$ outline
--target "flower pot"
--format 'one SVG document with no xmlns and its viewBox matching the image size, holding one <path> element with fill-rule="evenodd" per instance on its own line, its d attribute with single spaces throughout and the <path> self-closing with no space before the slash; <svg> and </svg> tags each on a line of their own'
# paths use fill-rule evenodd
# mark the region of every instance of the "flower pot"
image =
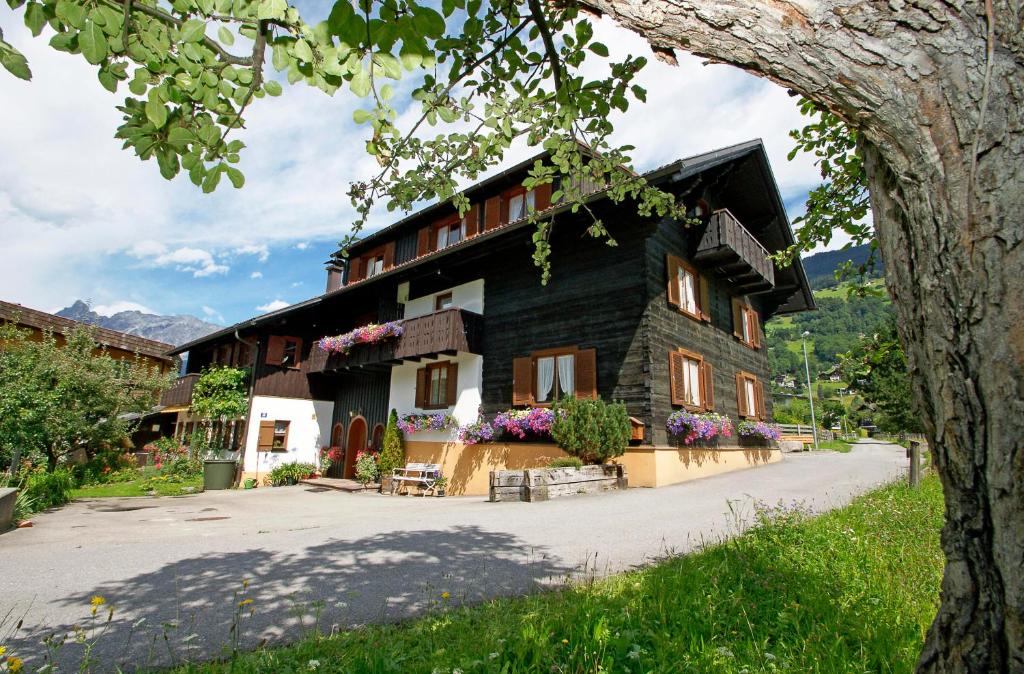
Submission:
<svg viewBox="0 0 1024 674">
<path fill-rule="evenodd" d="M 254 479 L 250 478 L 244 481 L 244 489 L 252 489 L 256 487 L 256 483 Z"/>
<path fill-rule="evenodd" d="M 211 460 L 209 459 L 204 461 L 203 481 L 205 490 L 219 490 L 230 489 L 234 483 L 236 468 L 236 462 L 234 459 L 228 460 Z"/>
</svg>

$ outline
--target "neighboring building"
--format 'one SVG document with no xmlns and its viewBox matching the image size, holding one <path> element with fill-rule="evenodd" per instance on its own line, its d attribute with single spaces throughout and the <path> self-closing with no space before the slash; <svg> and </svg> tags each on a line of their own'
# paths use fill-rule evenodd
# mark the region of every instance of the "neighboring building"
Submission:
<svg viewBox="0 0 1024 674">
<path fill-rule="evenodd" d="M 167 374 L 178 370 L 178 360 L 170 354 L 173 345 L 84 323 L 13 303 L 0 301 L 0 321 L 13 323 L 19 327 L 30 331 L 30 339 L 41 340 L 44 332 L 51 332 L 59 345 L 65 344 L 65 338 L 78 328 L 84 328 L 89 331 L 96 343 L 95 353 L 105 352 L 114 360 L 130 360 L 139 359 L 143 364 L 158 370 L 160 374 Z M 137 448 L 151 440 L 170 433 L 173 428 L 173 421 L 159 415 L 151 415 L 144 418 L 131 441 Z"/>
<path fill-rule="evenodd" d="M 319 446 L 348 447 L 343 473 L 350 474 L 355 450 L 374 444 L 392 407 L 402 413 L 449 412 L 462 424 L 515 407 L 547 405 L 558 394 L 624 401 L 635 423 L 636 446 L 624 458 L 633 484 L 658 485 L 777 458 L 770 453 L 732 451 L 706 461 L 693 450 L 672 448 L 664 426 L 673 410 L 713 411 L 737 418 L 769 419 L 771 402 L 763 387 L 769 376 L 762 325 L 770 316 L 813 308 L 813 298 L 800 264 L 776 267 L 768 255 L 793 243 L 792 232 L 760 140 L 673 162 L 644 176 L 652 183 L 679 196 L 701 224 L 687 228 L 673 219 L 639 216 L 632 204 L 613 205 L 596 185 L 588 203 L 618 243 L 614 246 L 586 235 L 587 218 L 551 201 L 552 185 L 526 192 L 520 184 L 536 157 L 465 190 L 472 206 L 462 219 L 449 201 L 427 208 L 367 237 L 329 261 L 326 294 L 233 326 L 175 349 L 189 352 L 188 372 L 173 400 L 187 405 L 190 383 L 204 367 L 220 362 L 253 368 L 249 418 L 244 445 L 244 474 L 261 476 L 282 461 L 315 461 Z M 406 439 L 408 457 L 442 463 L 453 493 L 484 493 L 487 469 L 527 467 L 559 451 L 548 446 L 513 443 L 465 447 L 448 432 L 423 432 Z M 354 347 L 347 356 L 322 352 L 316 340 L 363 325 L 401 319 L 404 332 L 398 339 Z M 550 283 L 544 287 L 532 259 L 534 230 L 525 216 L 529 209 L 554 219 Z"/>
</svg>

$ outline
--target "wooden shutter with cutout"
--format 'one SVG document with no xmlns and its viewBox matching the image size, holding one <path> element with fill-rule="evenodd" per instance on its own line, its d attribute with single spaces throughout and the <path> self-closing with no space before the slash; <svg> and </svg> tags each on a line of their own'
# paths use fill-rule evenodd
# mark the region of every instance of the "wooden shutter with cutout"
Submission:
<svg viewBox="0 0 1024 674">
<path fill-rule="evenodd" d="M 742 313 L 744 308 L 739 299 L 734 297 L 731 301 L 732 305 L 733 325 L 733 335 L 741 340 L 743 339 L 742 320 Z"/>
<path fill-rule="evenodd" d="M 756 416 L 763 421 L 766 417 L 765 392 L 763 383 L 756 381 L 754 383 L 756 402 L 757 400 L 757 407 Z"/>
<path fill-rule="evenodd" d="M 575 355 L 574 380 L 575 397 L 582 399 L 598 399 L 596 360 L 596 350 L 592 348 L 577 351 Z"/>
<path fill-rule="evenodd" d="M 552 183 L 547 183 L 545 184 L 537 185 L 535 189 L 535 208 L 537 212 L 543 211 L 550 207 L 551 203 L 552 187 Z"/>
<path fill-rule="evenodd" d="M 486 200 L 484 207 L 484 232 L 493 229 L 500 225 L 500 214 L 501 196 L 495 196 Z"/>
<path fill-rule="evenodd" d="M 763 335 L 761 323 L 757 311 L 753 309 L 749 309 L 749 318 L 753 340 L 752 345 L 756 348 L 761 349 L 763 342 Z"/>
<path fill-rule="evenodd" d="M 448 365 L 447 380 L 446 405 L 451 406 L 456 404 L 458 391 L 457 385 L 458 371 L 458 364 L 453 362 Z"/>
<path fill-rule="evenodd" d="M 416 376 L 415 407 L 423 409 L 427 406 L 427 368 L 425 367 L 417 369 Z"/>
<path fill-rule="evenodd" d="M 669 356 L 669 366 L 670 400 L 672 405 L 682 406 L 686 403 L 685 378 L 684 374 L 686 365 L 685 360 L 685 356 L 679 351 L 670 351 Z"/>
<path fill-rule="evenodd" d="M 259 427 L 257 449 L 260 451 L 268 451 L 272 449 L 274 436 L 275 425 L 275 421 L 259 421 Z"/>
<path fill-rule="evenodd" d="M 365 264 L 362 258 L 355 258 L 350 260 L 349 265 L 349 270 L 348 283 L 350 284 L 362 280 L 365 269 Z"/>
<path fill-rule="evenodd" d="M 430 227 L 424 227 L 418 231 L 417 247 L 417 257 L 425 255 L 429 252 Z"/>
<path fill-rule="evenodd" d="M 265 363 L 271 365 L 281 365 L 283 359 L 285 343 L 285 338 L 281 336 L 273 335 L 268 337 L 267 349 L 265 359 Z"/>
<path fill-rule="evenodd" d="M 384 248 L 383 258 L 383 269 L 386 270 L 392 268 L 395 262 L 395 257 L 396 243 L 393 241 L 386 244 Z"/>
<path fill-rule="evenodd" d="M 714 410 L 714 385 L 713 368 L 709 362 L 705 361 L 702 364 L 701 374 L 702 384 L 702 397 L 703 405 L 706 410 Z"/>
<path fill-rule="evenodd" d="M 746 417 L 750 415 L 746 405 L 745 385 L 744 383 L 745 379 L 743 375 L 738 373 L 735 378 L 736 384 L 736 391 L 738 410 L 738 415 L 741 417 Z"/>
<path fill-rule="evenodd" d="M 678 271 L 681 260 L 675 256 L 668 254 L 666 256 L 666 267 L 668 280 L 667 287 L 667 295 L 669 304 L 679 308 L 681 305 L 680 284 L 678 282 Z"/>
<path fill-rule="evenodd" d="M 477 235 L 479 231 L 480 211 L 479 205 L 475 204 L 470 207 L 465 216 L 466 228 L 465 234 L 466 238 L 469 238 Z"/>
<path fill-rule="evenodd" d="M 519 357 L 513 359 L 513 379 L 512 406 L 521 406 L 533 404 L 532 359 L 530 357 Z"/>
</svg>

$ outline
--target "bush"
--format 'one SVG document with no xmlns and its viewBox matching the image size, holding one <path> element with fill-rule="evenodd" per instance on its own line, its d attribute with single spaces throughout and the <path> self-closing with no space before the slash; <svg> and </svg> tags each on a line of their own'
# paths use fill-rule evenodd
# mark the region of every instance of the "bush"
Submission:
<svg viewBox="0 0 1024 674">
<path fill-rule="evenodd" d="M 29 474 L 21 488 L 24 492 L 26 500 L 34 512 L 66 504 L 71 500 L 71 493 L 75 486 L 75 482 L 72 472 L 65 468 L 59 467 L 52 472 L 46 472 L 40 469 Z"/>
<path fill-rule="evenodd" d="M 383 436 L 382 447 L 378 463 L 378 468 L 380 475 L 388 476 L 392 475 L 394 469 L 404 466 L 405 456 L 402 435 L 398 427 L 398 416 L 397 411 L 393 409 L 390 414 L 388 422 Z"/>
<path fill-rule="evenodd" d="M 117 450 L 100 451 L 83 465 L 75 466 L 72 470 L 77 485 L 82 486 L 96 484 L 105 484 L 130 481 L 138 477 L 138 472 L 135 457 L 125 452 Z"/>
<path fill-rule="evenodd" d="M 286 463 L 275 467 L 269 472 L 268 479 L 272 486 L 282 486 L 295 483 L 301 480 L 311 477 L 316 471 L 316 466 L 309 463 Z"/>
<path fill-rule="evenodd" d="M 561 457 L 553 459 L 547 465 L 548 468 L 582 468 L 583 464 L 582 460 L 580 458 L 573 456 L 568 457 Z"/>
<path fill-rule="evenodd" d="M 203 462 L 199 459 L 186 456 L 182 456 L 173 459 L 164 464 L 161 472 L 165 475 L 172 475 L 187 479 L 188 478 L 197 477 L 203 473 Z"/>
<path fill-rule="evenodd" d="M 600 464 L 608 459 L 622 455 L 625 451 L 631 436 L 631 428 L 628 414 L 624 404 L 620 402 L 608 404 L 599 399 L 593 400 L 568 398 L 555 403 L 551 431 L 551 435 L 560 448 L 567 453 L 580 459 L 586 464 Z"/>
<path fill-rule="evenodd" d="M 364 450 L 357 453 L 355 464 L 355 473 L 357 481 L 364 485 L 368 484 L 377 480 L 380 474 L 377 454 L 371 451 Z"/>
</svg>

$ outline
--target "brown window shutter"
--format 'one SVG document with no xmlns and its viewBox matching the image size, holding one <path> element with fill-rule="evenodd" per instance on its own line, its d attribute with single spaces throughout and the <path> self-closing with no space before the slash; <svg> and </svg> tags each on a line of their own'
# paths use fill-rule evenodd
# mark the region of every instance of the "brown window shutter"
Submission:
<svg viewBox="0 0 1024 674">
<path fill-rule="evenodd" d="M 667 291 L 668 302 L 677 308 L 681 306 L 680 286 L 677 281 L 678 270 L 679 266 L 679 258 L 667 253 L 666 258 L 666 267 L 668 280 Z"/>
<path fill-rule="evenodd" d="M 268 338 L 267 350 L 264 363 L 272 365 L 281 365 L 284 353 L 285 339 L 281 336 L 273 335 Z"/>
<path fill-rule="evenodd" d="M 359 258 L 350 259 L 349 266 L 348 283 L 350 284 L 362 280 L 363 274 L 365 267 L 363 260 Z"/>
<path fill-rule="evenodd" d="M 418 234 L 417 249 L 417 257 L 425 255 L 429 252 L 430 227 L 425 227 L 420 229 Z"/>
<path fill-rule="evenodd" d="M 749 317 L 752 325 L 753 347 L 760 349 L 763 343 L 763 335 L 762 328 L 758 313 L 753 309 L 749 309 Z"/>
<path fill-rule="evenodd" d="M 684 371 L 685 365 L 685 357 L 680 351 L 670 351 L 669 356 L 670 392 L 671 405 L 684 405 L 686 400 Z"/>
<path fill-rule="evenodd" d="M 297 367 L 301 365 L 304 360 L 303 355 L 303 340 L 299 338 L 294 338 L 293 336 L 292 340 L 296 342 L 295 357 L 295 362 L 292 367 Z"/>
<path fill-rule="evenodd" d="M 465 236 L 468 238 L 472 237 L 478 234 L 479 230 L 480 211 L 478 205 L 475 204 L 470 207 L 465 216 L 466 228 Z"/>
<path fill-rule="evenodd" d="M 703 321 L 708 322 L 711 320 L 710 310 L 711 310 L 710 300 L 709 283 L 707 279 L 704 275 L 699 275 L 699 298 L 701 317 Z"/>
<path fill-rule="evenodd" d="M 519 357 L 513 359 L 513 379 L 512 406 L 518 406 L 529 405 L 533 403 L 533 390 L 532 373 L 533 369 L 531 357 Z"/>
<path fill-rule="evenodd" d="M 499 224 L 505 224 L 509 222 L 509 203 L 507 199 L 502 197 L 500 200 L 499 215 Z"/>
<path fill-rule="evenodd" d="M 757 402 L 757 417 L 762 420 L 766 418 L 765 392 L 763 383 L 759 382 L 755 382 L 755 395 Z"/>
<path fill-rule="evenodd" d="M 448 366 L 447 379 L 446 403 L 448 406 L 455 405 L 457 401 L 457 395 L 458 391 L 457 386 L 458 364 L 453 362 Z"/>
<path fill-rule="evenodd" d="M 500 224 L 500 212 L 501 196 L 495 196 L 486 200 L 484 207 L 484 231 L 490 230 L 496 227 Z"/>
<path fill-rule="evenodd" d="M 714 385 L 713 368 L 709 362 L 705 361 L 702 364 L 702 377 L 703 393 L 702 397 L 705 409 L 710 410 L 714 410 Z"/>
<path fill-rule="evenodd" d="M 257 449 L 266 451 L 271 449 L 273 444 L 274 431 L 275 421 L 260 421 L 259 426 Z"/>
<path fill-rule="evenodd" d="M 746 401 L 744 381 L 743 375 L 738 373 L 735 378 L 736 384 L 736 392 L 739 417 L 744 417 L 749 416 L 749 412 L 746 407 Z"/>
<path fill-rule="evenodd" d="M 427 399 L 427 367 L 417 369 L 416 378 L 415 407 L 422 409 L 426 407 Z"/>
<path fill-rule="evenodd" d="M 574 389 L 576 398 L 591 399 L 598 399 L 596 360 L 596 350 L 592 348 L 577 351 L 575 355 L 574 378 Z"/>
<path fill-rule="evenodd" d="M 733 330 L 734 336 L 742 340 L 743 339 L 742 324 L 742 312 L 744 308 L 738 298 L 732 298 Z"/>
<path fill-rule="evenodd" d="M 396 245 L 394 241 L 393 241 L 386 244 L 384 250 L 384 258 L 383 263 L 384 269 L 389 269 L 394 266 Z"/>
<path fill-rule="evenodd" d="M 545 184 L 537 185 L 535 189 L 535 208 L 538 212 L 543 211 L 550 207 L 551 203 L 552 187 L 552 183 L 547 183 Z"/>
</svg>

